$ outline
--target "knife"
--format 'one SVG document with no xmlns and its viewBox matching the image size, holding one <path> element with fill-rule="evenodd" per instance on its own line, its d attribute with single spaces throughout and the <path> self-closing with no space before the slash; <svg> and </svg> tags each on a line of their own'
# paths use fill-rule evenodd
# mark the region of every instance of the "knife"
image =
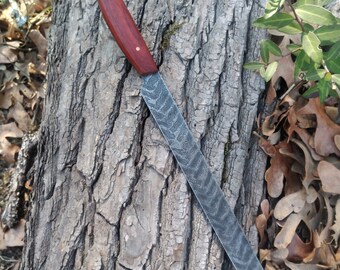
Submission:
<svg viewBox="0 0 340 270">
<path fill-rule="evenodd" d="M 165 83 L 161 76 L 148 48 L 123 0 L 98 0 L 104 18 L 117 43 L 129 61 L 140 75 L 144 77 L 144 83 L 141 89 L 141 94 L 154 119 L 168 143 L 171 150 L 177 162 L 185 176 L 195 196 L 230 260 L 237 270 L 261 270 L 263 269 L 256 255 L 248 242 L 244 233 L 233 212 L 227 202 L 215 178 L 212 174 L 204 157 Z"/>
</svg>

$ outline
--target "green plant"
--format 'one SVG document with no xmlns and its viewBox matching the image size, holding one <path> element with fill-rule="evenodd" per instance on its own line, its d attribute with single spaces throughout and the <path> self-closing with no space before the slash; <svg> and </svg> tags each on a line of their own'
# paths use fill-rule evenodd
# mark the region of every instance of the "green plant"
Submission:
<svg viewBox="0 0 340 270">
<path fill-rule="evenodd" d="M 280 36 L 289 41 L 282 45 L 269 40 L 262 40 L 260 44 L 260 49 L 261 61 L 246 63 L 243 67 L 252 70 L 257 70 L 267 83 L 271 80 L 278 68 L 280 60 L 284 57 L 290 55 L 294 63 L 294 81 L 305 80 L 310 82 L 310 87 L 304 94 L 305 98 L 314 93 L 318 93 L 322 103 L 329 96 L 340 98 L 340 18 L 335 17 L 329 10 L 323 7 L 328 4 L 331 0 L 298 0 L 293 3 L 289 0 L 268 0 L 265 9 L 265 15 L 254 21 L 253 26 L 260 28 L 268 29 L 272 35 Z"/>
</svg>

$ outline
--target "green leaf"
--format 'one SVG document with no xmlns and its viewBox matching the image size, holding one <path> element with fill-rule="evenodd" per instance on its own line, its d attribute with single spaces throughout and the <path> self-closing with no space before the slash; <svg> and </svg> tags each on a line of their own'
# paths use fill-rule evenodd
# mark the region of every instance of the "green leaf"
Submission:
<svg viewBox="0 0 340 270">
<path fill-rule="evenodd" d="M 327 79 L 327 74 L 325 77 L 320 80 L 317 84 L 317 88 L 319 89 L 319 95 L 321 104 L 322 102 L 323 104 L 325 100 L 329 95 L 329 93 L 332 87 L 331 88 L 331 84 L 330 80 Z"/>
<path fill-rule="evenodd" d="M 335 43 L 338 41 L 340 41 L 340 24 L 335 24 L 337 25 L 321 26 L 320 28 L 316 29 L 314 33 L 315 33 L 321 42 L 322 47 L 323 46 L 326 45 L 330 45 Z"/>
<path fill-rule="evenodd" d="M 263 76 L 266 82 L 269 82 L 272 77 L 276 71 L 278 66 L 278 62 L 276 61 L 275 61 L 268 65 L 268 66 L 265 72 L 264 76 Z"/>
<path fill-rule="evenodd" d="M 266 42 L 269 50 L 273 55 L 278 56 L 282 56 L 282 54 L 281 50 L 278 46 L 277 44 L 270 40 L 266 40 L 268 41 Z"/>
<path fill-rule="evenodd" d="M 332 81 L 340 86 L 340 74 L 333 74 L 332 77 Z"/>
<path fill-rule="evenodd" d="M 265 78 L 263 77 L 265 77 L 265 73 L 266 71 L 264 66 L 263 65 L 260 69 L 260 73 L 261 77 Z"/>
<path fill-rule="evenodd" d="M 310 88 L 305 92 L 303 93 L 303 97 L 307 98 L 311 97 L 309 96 L 317 92 L 318 92 L 318 87 L 316 85 Z"/>
<path fill-rule="evenodd" d="M 264 63 L 254 62 L 248 62 L 250 63 L 246 63 L 242 66 L 246 69 L 253 70 L 257 70 L 264 66 Z"/>
<path fill-rule="evenodd" d="M 293 44 L 288 44 L 286 47 L 288 50 L 294 54 L 294 53 L 299 51 L 302 48 L 301 45 Z"/>
<path fill-rule="evenodd" d="M 326 72 L 326 70 L 324 69 L 316 69 L 313 67 L 312 67 L 307 71 L 306 76 L 306 78 L 307 80 L 318 81 L 325 76 Z"/>
<path fill-rule="evenodd" d="M 312 63 L 311 63 L 312 61 L 306 53 L 302 50 L 298 55 L 295 61 L 294 77 L 297 78 L 302 71 L 304 71 L 308 70 L 308 69 Z"/>
<path fill-rule="evenodd" d="M 331 48 L 330 48 L 328 52 L 326 52 L 326 56 L 325 59 L 331 58 L 335 59 L 340 58 L 340 42 L 335 43 Z"/>
<path fill-rule="evenodd" d="M 285 1 L 286 0 L 268 0 L 268 1 L 265 8 L 265 13 L 264 17 L 265 19 L 269 18 L 275 14 L 282 6 Z"/>
<path fill-rule="evenodd" d="M 265 19 L 267 18 L 261 17 L 259 18 L 253 22 L 253 26 L 260 28 L 272 29 L 276 29 L 281 28 L 287 25 L 293 21 L 294 19 L 292 16 L 286 13 L 277 13 L 275 14 L 269 18 Z"/>
<path fill-rule="evenodd" d="M 266 47 L 266 41 L 264 40 L 263 39 L 260 43 L 260 54 L 263 61 L 263 62 L 268 63 L 269 61 L 269 50 L 267 45 Z"/>
<path fill-rule="evenodd" d="M 273 41 L 269 40 L 262 40 L 260 43 L 260 53 L 262 60 L 266 63 L 270 62 L 269 61 L 269 52 L 276 56 L 280 56 L 282 55 L 281 50 Z"/>
<path fill-rule="evenodd" d="M 323 53 L 319 46 L 320 45 L 320 41 L 317 37 L 313 32 L 309 32 L 308 34 L 303 35 L 302 40 L 302 47 L 308 56 L 316 63 L 320 64 L 323 58 Z"/>
<path fill-rule="evenodd" d="M 340 73 L 340 41 L 339 41 L 333 45 L 327 53 L 325 53 L 325 60 L 324 58 L 327 68 L 333 73 Z"/>
<path fill-rule="evenodd" d="M 316 4 L 316 0 L 297 0 L 295 4 L 294 5 L 295 9 L 296 8 L 300 6 L 308 4 L 311 4 L 315 5 Z"/>
<path fill-rule="evenodd" d="M 324 6 L 332 2 L 334 0 L 316 0 L 318 5 L 323 6 Z"/>
<path fill-rule="evenodd" d="M 311 25 L 307 23 L 304 23 L 304 27 L 305 33 L 307 33 L 311 31 L 314 31 L 314 27 Z"/>
<path fill-rule="evenodd" d="M 333 0 L 298 0 L 294 5 L 295 9 L 296 8 L 303 5 L 308 4 L 314 5 L 323 6 L 327 4 Z"/>
<path fill-rule="evenodd" d="M 285 26 L 277 29 L 279 31 L 286 34 L 293 35 L 301 33 L 302 31 L 301 27 L 297 21 L 293 21 L 291 22 Z"/>
<path fill-rule="evenodd" d="M 337 21 L 335 17 L 331 12 L 324 8 L 320 7 L 316 5 L 305 4 L 298 7 L 295 10 L 298 16 L 304 21 L 312 24 L 325 25 L 329 25 L 336 24 Z"/>
<path fill-rule="evenodd" d="M 330 60 L 326 61 L 326 65 L 331 72 L 334 73 L 340 73 L 340 59 L 338 58 L 337 60 L 329 59 Z"/>
</svg>

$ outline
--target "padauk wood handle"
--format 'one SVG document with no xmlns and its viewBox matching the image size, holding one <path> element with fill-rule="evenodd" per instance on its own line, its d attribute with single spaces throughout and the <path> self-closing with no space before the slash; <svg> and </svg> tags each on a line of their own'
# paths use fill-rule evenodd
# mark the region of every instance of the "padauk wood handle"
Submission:
<svg viewBox="0 0 340 270">
<path fill-rule="evenodd" d="M 158 72 L 158 69 L 145 42 L 136 25 L 123 0 L 98 0 L 103 16 L 116 41 L 127 58 L 140 75 L 146 75 Z"/>
</svg>

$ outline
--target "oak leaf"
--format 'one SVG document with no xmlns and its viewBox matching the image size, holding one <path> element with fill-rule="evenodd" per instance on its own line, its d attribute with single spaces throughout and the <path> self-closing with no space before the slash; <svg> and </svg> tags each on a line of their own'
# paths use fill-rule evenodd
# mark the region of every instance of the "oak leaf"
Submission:
<svg viewBox="0 0 340 270">
<path fill-rule="evenodd" d="M 319 97 L 316 98 L 311 98 L 306 106 L 304 106 L 300 111 L 299 109 L 299 113 L 308 114 L 315 114 L 317 121 L 317 126 L 315 132 L 314 139 L 315 149 L 317 153 L 323 156 L 328 156 L 333 153 L 340 157 L 340 150 L 336 146 L 334 141 L 334 137 L 340 134 L 340 126 L 333 122 L 326 113 L 325 110 L 324 105 L 321 104 Z"/>
<path fill-rule="evenodd" d="M 338 241 L 340 234 L 340 199 L 338 199 L 336 203 L 335 210 L 335 219 L 336 217 L 334 224 L 329 228 L 335 233 L 332 236 L 332 237 L 334 241 L 336 246 L 338 246 Z"/>
<path fill-rule="evenodd" d="M 324 191 L 333 194 L 340 194 L 340 170 L 338 169 L 332 164 L 324 160 L 323 160 L 321 161 L 320 161 L 317 167 L 317 169 L 322 185 L 323 192 Z"/>
<path fill-rule="evenodd" d="M 23 132 L 18 128 L 14 122 L 10 122 L 12 123 L 0 125 L 0 154 L 4 160 L 8 163 L 14 163 L 15 161 L 15 157 L 16 153 L 18 153 L 20 149 L 17 145 L 12 144 L 5 138 L 8 137 L 15 137 L 19 138 L 23 137 Z"/>
</svg>

